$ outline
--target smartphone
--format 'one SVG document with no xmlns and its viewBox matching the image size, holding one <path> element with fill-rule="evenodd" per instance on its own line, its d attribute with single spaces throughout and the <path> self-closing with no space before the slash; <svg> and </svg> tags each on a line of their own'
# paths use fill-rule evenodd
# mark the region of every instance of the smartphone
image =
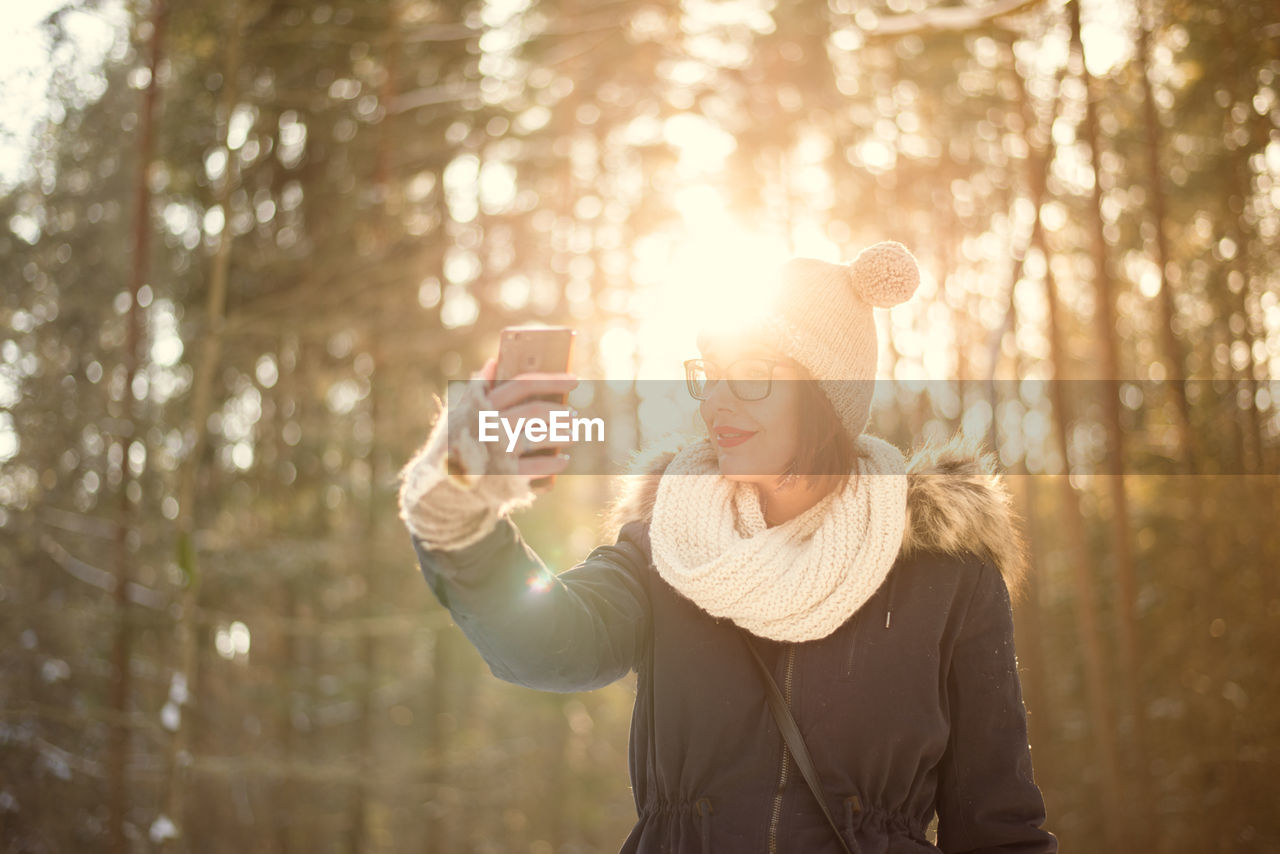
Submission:
<svg viewBox="0 0 1280 854">
<path fill-rule="evenodd" d="M 521 374 L 536 372 L 565 373 L 570 371 L 576 331 L 566 326 L 513 326 L 503 329 L 500 335 L 499 352 L 495 375 L 495 383 L 501 383 Z M 530 480 L 530 487 L 536 489 L 550 489 L 555 482 L 555 474 Z M 567 393 L 539 395 L 531 399 L 544 400 L 564 405 L 567 401 Z M 558 452 L 553 447 L 529 452 L 530 456 L 552 456 Z"/>
</svg>

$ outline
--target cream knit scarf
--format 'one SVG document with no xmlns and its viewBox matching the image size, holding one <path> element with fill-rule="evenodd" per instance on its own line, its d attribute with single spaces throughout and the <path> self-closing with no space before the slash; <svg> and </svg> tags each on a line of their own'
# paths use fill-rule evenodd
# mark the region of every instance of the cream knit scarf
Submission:
<svg viewBox="0 0 1280 854">
<path fill-rule="evenodd" d="M 804 641 L 825 638 L 854 614 L 879 588 L 899 553 L 906 522 L 907 479 L 903 454 L 888 442 L 864 433 L 858 438 L 858 475 L 839 493 L 830 493 L 803 513 L 775 527 L 767 527 L 755 485 L 731 481 L 720 475 L 715 450 L 707 439 L 686 446 L 672 460 L 659 480 L 649 532 L 656 571 L 676 590 L 713 616 L 726 618 L 756 635 L 782 641 Z"/>
</svg>

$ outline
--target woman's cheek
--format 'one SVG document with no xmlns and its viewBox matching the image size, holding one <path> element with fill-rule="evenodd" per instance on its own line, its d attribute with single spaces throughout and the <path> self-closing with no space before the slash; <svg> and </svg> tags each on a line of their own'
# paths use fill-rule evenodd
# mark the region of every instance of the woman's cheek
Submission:
<svg viewBox="0 0 1280 854">
<path fill-rule="evenodd" d="M 712 436 L 712 423 L 713 425 L 712 411 L 707 401 L 702 401 L 699 406 L 699 411 L 705 427 L 709 436 Z"/>
<path fill-rule="evenodd" d="M 793 457 L 798 443 L 799 430 L 798 415 L 794 408 L 798 406 L 798 401 L 791 401 L 788 395 L 779 395 L 775 398 L 771 397 L 775 404 L 767 414 L 768 454 L 771 462 L 779 462 L 784 463 Z"/>
<path fill-rule="evenodd" d="M 764 405 L 762 401 L 748 408 L 747 413 L 758 431 L 757 446 L 753 451 L 752 458 L 753 465 L 759 474 L 771 473 L 781 456 L 783 449 L 778 446 L 778 434 L 777 413 L 773 411 L 773 407 Z"/>
</svg>

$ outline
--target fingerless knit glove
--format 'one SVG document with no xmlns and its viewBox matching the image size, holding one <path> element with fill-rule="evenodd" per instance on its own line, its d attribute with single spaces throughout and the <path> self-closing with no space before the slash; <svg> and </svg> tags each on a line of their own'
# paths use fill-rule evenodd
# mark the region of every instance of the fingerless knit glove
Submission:
<svg viewBox="0 0 1280 854">
<path fill-rule="evenodd" d="M 530 488 L 531 477 L 517 473 L 517 455 L 505 452 L 501 442 L 481 443 L 475 434 L 480 410 L 495 410 L 481 379 L 473 379 L 453 407 L 443 407 L 424 445 L 399 472 L 399 515 L 411 532 L 430 549 L 457 550 L 477 542 L 493 529 L 500 516 L 533 503 L 537 495 Z"/>
</svg>

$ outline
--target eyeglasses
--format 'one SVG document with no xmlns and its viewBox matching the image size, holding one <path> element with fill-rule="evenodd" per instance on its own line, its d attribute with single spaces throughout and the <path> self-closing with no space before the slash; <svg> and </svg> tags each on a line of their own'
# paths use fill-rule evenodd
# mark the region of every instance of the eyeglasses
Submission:
<svg viewBox="0 0 1280 854">
<path fill-rule="evenodd" d="M 722 371 L 720 367 L 711 361 L 702 359 L 692 359 L 684 362 L 688 390 L 693 399 L 704 400 L 709 398 L 716 383 L 722 378 L 727 379 L 729 390 L 741 401 L 754 401 L 764 399 L 771 392 L 772 374 L 779 361 L 761 358 L 744 358 L 735 361 Z"/>
</svg>

